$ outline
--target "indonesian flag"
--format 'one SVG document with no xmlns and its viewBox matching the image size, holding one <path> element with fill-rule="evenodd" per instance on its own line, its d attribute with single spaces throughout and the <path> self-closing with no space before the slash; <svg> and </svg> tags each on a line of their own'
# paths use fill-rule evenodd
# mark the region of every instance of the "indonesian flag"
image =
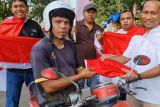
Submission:
<svg viewBox="0 0 160 107">
<path fill-rule="evenodd" d="M 120 76 L 125 74 L 125 72 L 121 70 L 124 69 L 131 70 L 131 68 L 117 62 L 112 60 L 106 59 L 108 60 L 102 61 L 99 59 L 94 59 L 96 60 L 92 59 L 94 60 L 85 60 L 87 61 L 86 63 L 86 67 L 90 67 L 94 69 L 93 72 L 97 72 L 96 73 L 110 78 Z M 135 72 L 137 71 L 132 71 Z"/>
<path fill-rule="evenodd" d="M 0 34 L 0 62 L 18 63 L 29 63 L 30 61 L 30 53 L 33 46 L 38 40 L 40 40 L 39 38 L 35 38 L 23 37 L 2 37 Z"/>
<path fill-rule="evenodd" d="M 130 41 L 133 36 L 136 35 L 142 36 L 146 31 L 145 29 L 137 26 L 135 26 L 130 29 L 132 30 L 129 30 L 127 34 L 123 34 L 111 32 L 106 32 L 104 33 L 103 44 L 103 53 L 106 54 L 122 55 L 122 54 L 126 49 L 127 48 Z"/>
<path fill-rule="evenodd" d="M 27 20 L 26 18 L 22 19 L 21 19 L 14 17 L 8 17 L 1 23 L 0 28 L 0 62 L 17 63 L 29 63 L 30 61 L 30 53 L 33 45 L 39 40 L 40 40 L 39 38 L 35 38 L 25 37 L 19 36 L 20 33 L 26 20 Z"/>
<path fill-rule="evenodd" d="M 128 46 L 130 40 L 132 36 L 127 34 L 120 34 L 112 32 L 106 32 L 104 33 L 103 44 L 103 53 L 106 54 L 121 55 L 122 55 L 122 54 L 126 49 Z"/>
<path fill-rule="evenodd" d="M 111 32 L 104 32 L 103 45 L 103 54 L 108 54 L 119 55 L 117 56 L 122 55 L 122 54 L 127 48 L 130 41 L 132 37 L 132 36 L 136 35 L 140 35 L 141 36 L 146 32 L 145 29 L 137 26 L 133 26 L 128 32 L 127 34 L 123 34 Z M 114 61 L 109 60 L 103 61 L 98 60 L 100 59 L 96 59 L 94 60 L 86 60 L 85 62 L 88 68 L 89 67 L 94 68 L 94 72 L 96 72 L 98 74 L 108 77 L 114 77 L 123 75 L 126 73 L 121 70 L 122 68 L 130 70 L 130 68 L 124 65 Z M 97 45 L 94 46 L 97 48 L 99 48 L 95 46 Z M 99 46 L 98 44 L 97 46 Z"/>
<path fill-rule="evenodd" d="M 0 36 L 4 36 L 2 37 L 6 36 L 10 37 L 14 37 L 19 35 L 24 24 L 26 20 L 27 19 L 21 19 L 14 17 L 9 17 L 5 19 L 0 25 Z"/>
</svg>

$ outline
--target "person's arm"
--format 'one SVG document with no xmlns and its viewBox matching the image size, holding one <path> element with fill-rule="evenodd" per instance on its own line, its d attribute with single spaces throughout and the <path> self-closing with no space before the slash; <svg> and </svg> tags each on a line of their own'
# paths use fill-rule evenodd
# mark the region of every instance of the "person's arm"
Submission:
<svg viewBox="0 0 160 107">
<path fill-rule="evenodd" d="M 146 71 L 147 72 L 142 73 L 141 76 L 142 79 L 153 78 L 159 76 L 160 76 L 160 65 L 157 66 L 151 69 Z"/>
<path fill-rule="evenodd" d="M 88 68 L 84 69 L 82 69 L 80 73 L 76 75 L 68 77 L 66 77 L 70 80 L 68 80 L 62 77 L 60 79 L 54 80 L 48 80 L 41 83 L 40 84 L 43 88 L 46 93 L 49 93 L 59 91 L 64 89 L 70 86 L 71 85 L 73 84 L 69 81 L 77 81 L 81 79 L 88 78 L 90 78 L 94 76 L 96 74 L 94 72 L 90 72 L 92 71 Z"/>
<path fill-rule="evenodd" d="M 155 67 L 148 70 L 140 74 L 136 73 L 138 74 L 133 73 L 133 71 L 130 75 L 130 78 L 133 79 L 137 80 L 146 79 L 153 78 L 159 76 L 160 76 L 160 65 L 159 65 L 155 66 Z M 126 72 L 126 74 L 120 77 L 124 78 L 129 78 L 127 77 L 128 75 L 128 74 L 130 71 L 124 69 L 122 70 Z"/>
<path fill-rule="evenodd" d="M 110 54 L 103 54 L 101 58 L 99 58 L 103 61 L 106 59 L 108 59 L 116 61 L 122 64 L 123 64 L 127 63 L 130 59 L 130 58 L 123 56 L 117 56 Z"/>
</svg>

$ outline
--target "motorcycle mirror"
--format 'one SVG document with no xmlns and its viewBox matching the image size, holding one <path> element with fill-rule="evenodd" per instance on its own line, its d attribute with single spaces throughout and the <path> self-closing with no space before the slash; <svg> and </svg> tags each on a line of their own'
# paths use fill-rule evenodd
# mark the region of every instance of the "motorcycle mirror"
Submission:
<svg viewBox="0 0 160 107">
<path fill-rule="evenodd" d="M 50 67 L 48 68 L 47 68 L 41 71 L 41 75 L 45 78 L 49 79 L 54 80 L 59 78 L 58 74 L 56 72 L 56 68 Z"/>
<path fill-rule="evenodd" d="M 136 58 L 135 56 L 133 60 L 135 64 L 137 63 L 137 65 L 146 65 L 150 63 L 150 58 L 148 56 L 144 55 L 137 55 Z M 139 62 L 137 62 L 137 61 L 138 61 Z"/>
</svg>

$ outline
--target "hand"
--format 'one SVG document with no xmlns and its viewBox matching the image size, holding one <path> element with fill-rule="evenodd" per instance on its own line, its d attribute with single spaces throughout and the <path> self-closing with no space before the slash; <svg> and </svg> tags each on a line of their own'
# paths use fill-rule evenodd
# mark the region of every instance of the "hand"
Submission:
<svg viewBox="0 0 160 107">
<path fill-rule="evenodd" d="M 128 71 L 130 70 L 122 69 L 122 71 L 126 72 L 126 74 L 122 76 L 120 76 L 120 77 L 129 81 L 139 80 L 138 79 L 138 75 L 136 73 L 132 72 Z"/>
<path fill-rule="evenodd" d="M 103 61 L 112 57 L 116 55 L 108 54 L 103 54 L 100 58 L 101 61 Z"/>
<path fill-rule="evenodd" d="M 89 78 L 93 77 L 96 73 L 91 71 L 94 69 L 92 68 L 83 68 L 79 74 L 77 74 L 81 76 L 81 78 Z"/>
<path fill-rule="evenodd" d="M 96 39 L 99 41 L 103 38 L 103 34 L 98 34 L 100 35 L 96 35 Z"/>
</svg>

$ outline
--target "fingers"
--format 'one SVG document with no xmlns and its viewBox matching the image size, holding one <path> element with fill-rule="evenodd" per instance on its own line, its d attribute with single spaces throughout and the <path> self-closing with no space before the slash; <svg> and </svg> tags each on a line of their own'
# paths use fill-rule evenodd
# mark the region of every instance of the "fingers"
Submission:
<svg viewBox="0 0 160 107">
<path fill-rule="evenodd" d="M 95 69 L 92 67 L 87 69 L 91 70 L 89 71 L 93 71 Z"/>
<path fill-rule="evenodd" d="M 126 73 L 128 73 L 131 72 L 123 68 L 121 70 L 125 72 Z"/>
<path fill-rule="evenodd" d="M 108 54 L 103 54 L 100 58 L 101 61 L 103 61 L 107 59 L 111 59 L 110 58 L 115 56 L 116 55 Z"/>
<path fill-rule="evenodd" d="M 109 57 L 107 54 L 103 54 L 100 58 L 101 61 L 103 61 L 110 58 Z"/>
</svg>

